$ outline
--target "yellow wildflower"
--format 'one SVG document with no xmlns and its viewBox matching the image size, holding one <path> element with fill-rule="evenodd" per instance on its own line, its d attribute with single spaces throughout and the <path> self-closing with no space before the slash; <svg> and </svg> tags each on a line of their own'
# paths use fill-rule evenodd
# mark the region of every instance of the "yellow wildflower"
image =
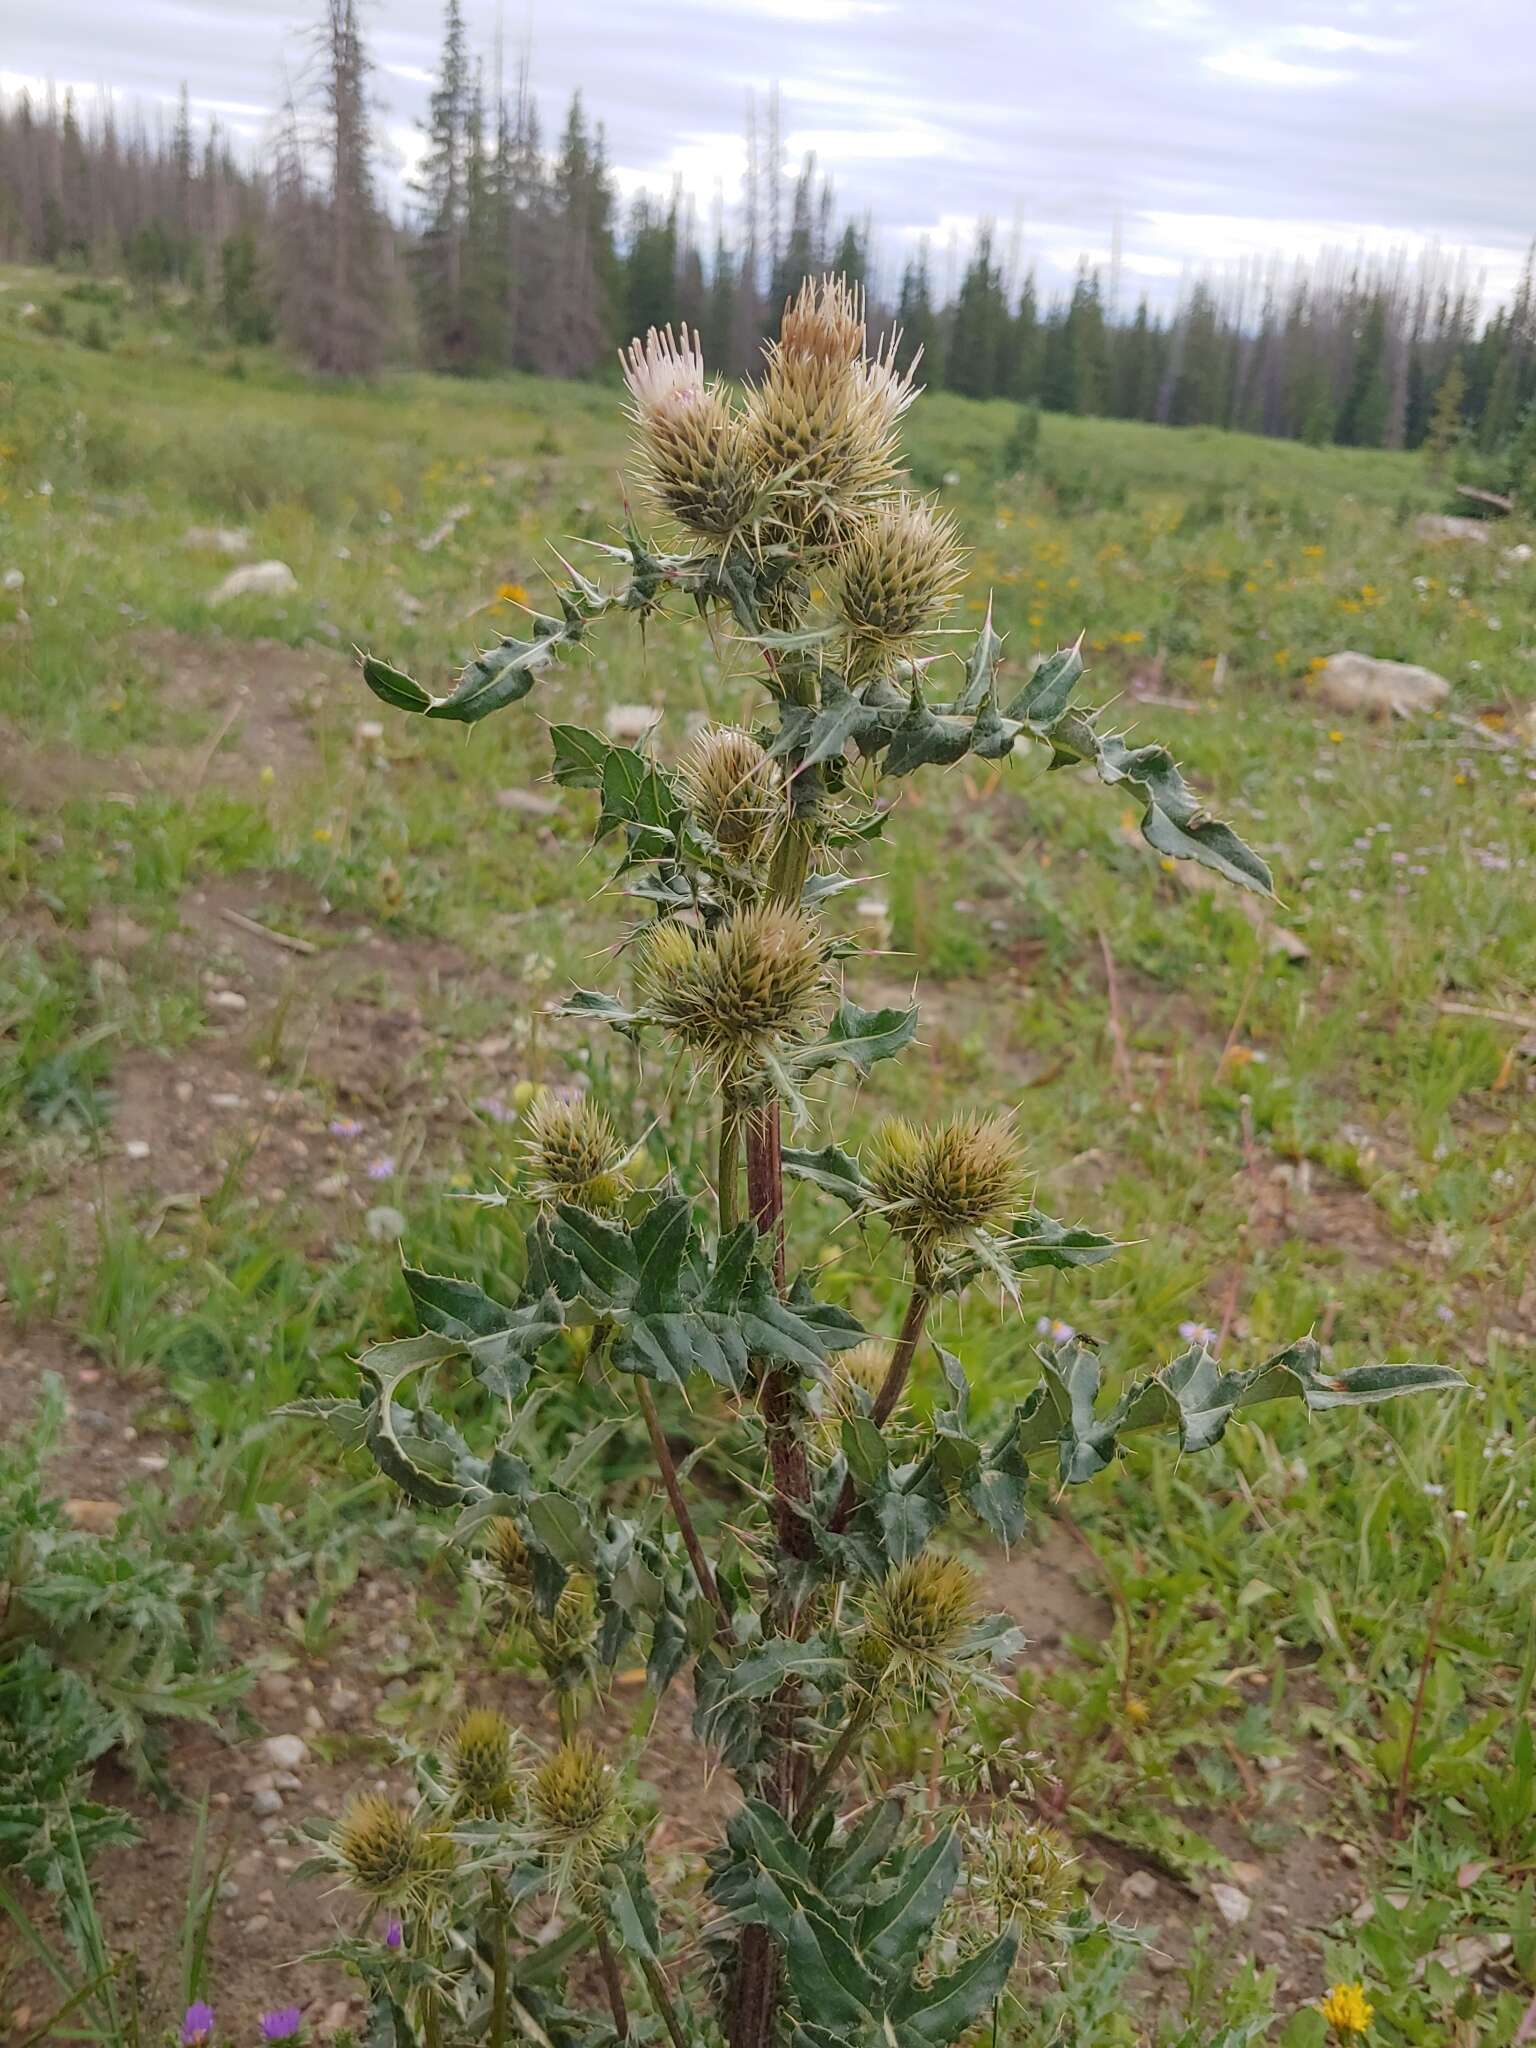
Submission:
<svg viewBox="0 0 1536 2048">
<path fill-rule="evenodd" d="M 1321 559 L 1325 551 L 1321 545 L 1309 545 L 1302 549 L 1303 556 L 1309 559 Z"/>
<path fill-rule="evenodd" d="M 312 837 L 317 844 L 326 845 L 331 843 L 334 835 L 330 826 L 324 825 L 315 828 Z"/>
<path fill-rule="evenodd" d="M 1336 1984 L 1319 2003 L 1319 2009 L 1325 2021 L 1339 2035 L 1364 2034 L 1369 2028 L 1375 2010 L 1366 1998 L 1363 1983 L 1356 1981 Z"/>
<path fill-rule="evenodd" d="M 1338 744 L 1342 743 L 1344 736 L 1342 731 L 1338 729 L 1331 729 L 1326 736 L 1331 743 Z"/>
<path fill-rule="evenodd" d="M 498 584 L 496 595 L 499 600 L 522 604 L 527 602 L 526 588 L 517 582 Z"/>
</svg>

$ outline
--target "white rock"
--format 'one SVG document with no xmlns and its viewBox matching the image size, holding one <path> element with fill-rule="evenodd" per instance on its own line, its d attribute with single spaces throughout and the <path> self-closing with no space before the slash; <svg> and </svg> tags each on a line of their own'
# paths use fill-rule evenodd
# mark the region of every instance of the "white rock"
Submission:
<svg viewBox="0 0 1536 2048">
<path fill-rule="evenodd" d="M 1218 1882 L 1211 1885 L 1211 1899 L 1219 1915 L 1229 1927 L 1239 1927 L 1247 1921 L 1252 1909 L 1252 1903 L 1248 1895 L 1232 1885 Z"/>
<path fill-rule="evenodd" d="M 277 1769 L 286 1770 L 296 1770 L 307 1761 L 309 1754 L 308 1746 L 300 1736 L 293 1734 L 280 1734 L 266 1738 L 260 1747 L 265 1760 Z"/>
<path fill-rule="evenodd" d="M 610 738 L 624 742 L 638 741 L 646 737 L 660 721 L 663 714 L 660 706 L 623 704 L 610 707 L 605 714 L 604 725 Z"/>
<path fill-rule="evenodd" d="M 251 1793 L 250 1800 L 252 1811 L 260 1818 L 269 1818 L 282 1812 L 284 1803 L 281 1794 L 273 1787 L 264 1787 Z"/>
<path fill-rule="evenodd" d="M 1319 696 L 1338 709 L 1407 716 L 1428 710 L 1449 696 L 1451 685 L 1443 676 L 1417 665 L 1375 658 L 1347 649 L 1330 656 L 1315 680 Z"/>
<path fill-rule="evenodd" d="M 495 802 L 499 809 L 527 816 L 541 818 L 552 815 L 560 809 L 560 800 L 557 796 L 537 790 L 518 788 L 505 788 L 496 791 Z"/>
<path fill-rule="evenodd" d="M 1504 560 L 1514 563 L 1524 563 L 1530 561 L 1533 557 L 1533 547 L 1529 544 L 1521 543 L 1504 549 Z"/>
<path fill-rule="evenodd" d="M 183 545 L 192 549 L 238 557 L 248 552 L 252 543 L 249 530 L 215 526 L 191 526 L 183 536 Z"/>
<path fill-rule="evenodd" d="M 210 595 L 207 601 L 210 605 L 218 605 L 235 598 L 248 595 L 277 596 L 290 594 L 298 589 L 297 579 L 287 564 L 275 559 L 244 566 L 233 571 Z"/>
<path fill-rule="evenodd" d="M 208 992 L 207 1000 L 209 1007 L 234 1014 L 244 1012 L 247 1008 L 247 1000 L 243 994 L 229 989 L 219 989 Z"/>
<path fill-rule="evenodd" d="M 1151 1901 L 1158 1896 L 1158 1882 L 1153 1873 L 1145 1870 L 1138 1870 L 1129 1874 L 1123 1882 L 1122 1889 L 1127 1896 L 1140 1901 Z"/>
<path fill-rule="evenodd" d="M 151 1155 L 151 1148 L 147 1141 L 135 1140 L 126 1140 L 122 1148 L 124 1157 L 132 1161 L 144 1161 Z"/>
<path fill-rule="evenodd" d="M 20 591 L 25 586 L 25 575 L 21 569 L 14 567 L 6 570 L 0 578 L 0 588 L 8 592 Z"/>
<path fill-rule="evenodd" d="M 1452 515 L 1424 513 L 1415 521 L 1415 531 L 1421 539 L 1433 542 L 1448 541 L 1465 541 L 1485 546 L 1489 538 L 1488 523 L 1479 520 Z"/>
</svg>

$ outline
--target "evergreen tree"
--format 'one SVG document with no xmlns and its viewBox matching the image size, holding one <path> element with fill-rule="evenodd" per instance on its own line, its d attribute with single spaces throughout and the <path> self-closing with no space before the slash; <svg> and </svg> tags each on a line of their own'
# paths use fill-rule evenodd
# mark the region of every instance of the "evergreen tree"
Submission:
<svg viewBox="0 0 1536 2048">
<path fill-rule="evenodd" d="M 425 131 L 427 146 L 415 191 L 420 204 L 421 220 L 415 267 L 421 333 L 428 362 L 440 368 L 462 367 L 466 339 L 463 304 L 467 195 L 466 153 L 471 81 L 460 0 L 446 0 L 443 46 L 438 80 L 431 97 Z"/>
<path fill-rule="evenodd" d="M 1432 418 L 1423 444 L 1430 469 L 1436 473 L 1441 472 L 1462 432 L 1462 408 L 1466 390 L 1466 374 L 1458 356 L 1453 359 L 1435 394 Z"/>
<path fill-rule="evenodd" d="M 896 319 L 900 335 L 897 351 L 897 366 L 906 373 L 919 363 L 922 375 L 930 385 L 937 386 L 943 382 L 942 352 L 939 323 L 933 306 L 930 289 L 928 244 L 925 237 L 904 269 Z"/>
<path fill-rule="evenodd" d="M 1337 419 L 1335 438 L 1341 444 L 1366 447 L 1384 446 L 1390 398 L 1387 365 L 1386 307 L 1383 295 L 1378 291 L 1371 296 L 1355 344 L 1346 394 Z"/>
<path fill-rule="evenodd" d="M 997 394 L 999 362 L 1004 358 L 1004 339 L 1009 320 L 1000 271 L 992 256 L 993 228 L 985 222 L 979 231 L 976 247 L 966 272 L 951 321 L 945 364 L 946 385 L 951 389 L 973 397 L 989 397 Z"/>
</svg>

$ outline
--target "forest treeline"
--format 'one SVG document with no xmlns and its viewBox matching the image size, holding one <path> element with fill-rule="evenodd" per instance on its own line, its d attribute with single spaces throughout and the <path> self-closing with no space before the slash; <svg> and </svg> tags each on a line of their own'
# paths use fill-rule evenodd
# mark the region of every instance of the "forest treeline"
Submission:
<svg viewBox="0 0 1536 2048">
<path fill-rule="evenodd" d="M 749 129 L 748 178 L 729 233 L 721 206 L 706 234 L 683 192 L 618 204 L 601 133 L 576 96 L 557 134 L 544 134 L 525 63 L 507 81 L 499 58 L 471 50 L 460 0 L 447 0 L 441 55 L 405 221 L 390 221 L 381 202 L 367 59 L 356 0 L 324 0 L 305 92 L 287 99 L 262 163 L 242 162 L 216 128 L 195 138 L 185 93 L 175 118 L 152 131 L 105 100 L 84 114 L 68 96 L 39 103 L 23 94 L 0 106 L 0 255 L 84 271 L 121 273 L 143 294 L 175 293 L 237 344 L 281 339 L 320 371 L 363 376 L 394 360 L 465 374 L 510 369 L 581 378 L 607 369 L 622 338 L 673 322 L 698 329 L 711 365 L 742 374 L 800 278 L 832 267 L 867 285 L 877 322 L 900 325 L 904 362 L 921 350 L 927 385 L 1066 412 L 1223 427 L 1363 447 L 1506 450 L 1536 433 L 1536 296 L 1529 267 L 1513 299 L 1486 316 L 1463 270 L 1447 261 L 1334 259 L 1191 284 L 1174 313 L 1123 303 L 1118 281 L 1085 264 L 1069 293 L 1044 299 L 1031 272 L 1016 276 L 985 223 L 947 295 L 937 288 L 930 250 L 920 245 L 897 280 L 870 274 L 871 223 L 840 217 L 832 184 L 809 159 L 791 181 L 780 177 L 776 96 Z"/>
</svg>

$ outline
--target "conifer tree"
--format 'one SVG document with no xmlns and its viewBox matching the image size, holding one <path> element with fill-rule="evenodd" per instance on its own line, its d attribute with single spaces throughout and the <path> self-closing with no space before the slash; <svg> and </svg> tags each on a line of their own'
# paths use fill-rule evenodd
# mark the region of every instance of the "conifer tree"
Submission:
<svg viewBox="0 0 1536 2048">
<path fill-rule="evenodd" d="M 1462 407 L 1466 389 L 1465 371 L 1459 357 L 1454 357 L 1436 391 L 1431 419 L 1424 446 L 1429 466 L 1434 473 L 1442 471 L 1462 430 Z"/>
<path fill-rule="evenodd" d="M 467 136 L 471 81 L 464 24 L 459 0 L 446 0 L 442 57 L 425 127 L 427 146 L 415 190 L 421 209 L 420 238 L 414 259 L 421 331 L 428 362 L 449 369 L 461 365 L 465 346 L 463 310 L 464 256 L 467 203 Z"/>
</svg>

